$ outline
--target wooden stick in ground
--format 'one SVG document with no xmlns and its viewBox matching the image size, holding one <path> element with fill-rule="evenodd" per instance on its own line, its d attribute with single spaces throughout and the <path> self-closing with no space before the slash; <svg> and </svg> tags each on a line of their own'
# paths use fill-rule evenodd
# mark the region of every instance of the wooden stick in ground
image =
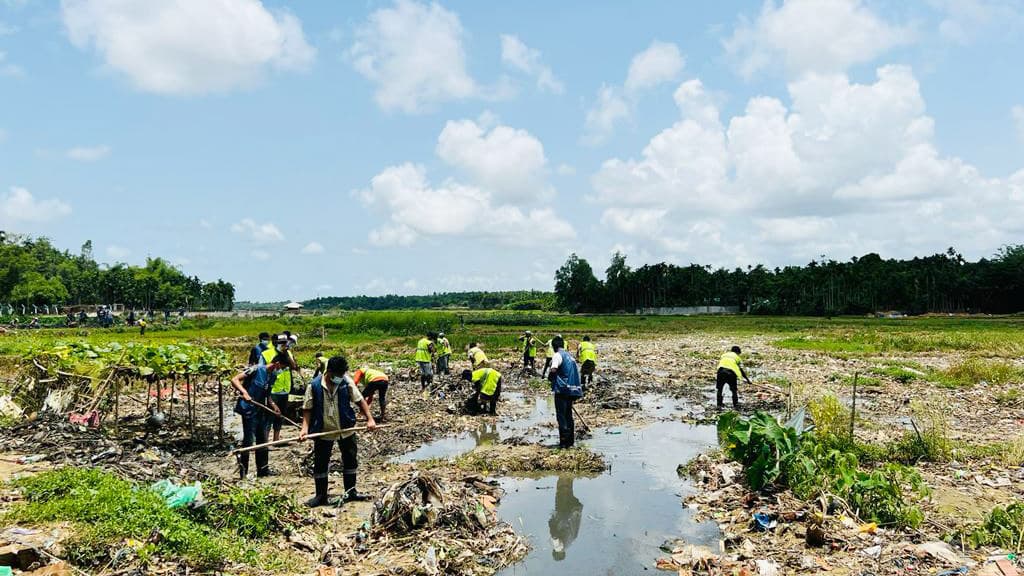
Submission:
<svg viewBox="0 0 1024 576">
<path fill-rule="evenodd" d="M 580 421 L 583 425 L 586 431 L 591 431 L 591 427 L 587 424 L 574 405 L 573 404 L 572 410 L 575 415 Z"/>
<path fill-rule="evenodd" d="M 264 443 L 232 450 L 228 455 L 234 455 L 240 453 L 247 452 L 263 448 L 302 441 L 297 437 L 284 439 Z M 335 431 L 316 433 L 307 435 L 306 440 L 319 438 L 326 436 L 334 436 L 346 432 L 354 432 L 366 430 L 367 426 L 357 426 Z M 384 428 L 390 426 L 387 424 L 380 424 L 375 428 Z"/>
</svg>

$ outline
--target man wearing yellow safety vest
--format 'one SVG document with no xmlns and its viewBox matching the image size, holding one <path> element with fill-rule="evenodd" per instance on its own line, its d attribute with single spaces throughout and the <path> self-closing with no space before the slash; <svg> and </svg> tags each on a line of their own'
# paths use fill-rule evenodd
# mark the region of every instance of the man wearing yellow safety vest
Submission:
<svg viewBox="0 0 1024 576">
<path fill-rule="evenodd" d="M 580 372 L 582 385 L 586 386 L 592 383 L 593 379 L 593 375 L 596 369 L 597 355 L 596 347 L 591 341 L 590 337 L 585 335 L 578 346 L 577 357 L 581 364 Z"/>
<path fill-rule="evenodd" d="M 472 383 L 475 391 L 474 395 L 467 399 L 465 406 L 469 414 L 477 414 L 483 412 L 483 407 L 486 402 L 488 406 L 487 414 L 496 415 L 496 405 L 499 399 L 501 391 L 502 375 L 495 369 L 484 367 L 472 371 L 464 370 L 462 374 L 463 379 Z"/>
<path fill-rule="evenodd" d="M 438 336 L 433 332 L 428 332 L 426 336 L 418 341 L 414 358 L 419 367 L 420 371 L 421 390 L 425 389 L 433 381 L 433 356 L 436 350 L 434 342 Z"/>
<path fill-rule="evenodd" d="M 550 339 L 545 343 L 547 348 L 546 352 L 546 356 L 545 365 L 543 371 L 545 375 L 549 372 L 555 352 L 552 343 L 554 339 Z M 555 338 L 561 339 L 562 337 L 559 333 Z"/>
<path fill-rule="evenodd" d="M 737 385 L 739 376 L 743 378 L 747 384 L 752 384 L 749 378 L 743 369 L 740 355 L 741 351 L 740 347 L 734 345 L 730 350 L 722 355 L 718 367 L 716 377 L 716 391 L 717 409 L 723 409 L 723 390 L 725 385 L 728 384 L 731 392 L 733 408 L 738 410 L 739 407 Z"/>
<path fill-rule="evenodd" d="M 374 395 L 379 392 L 380 416 L 376 421 L 382 423 L 386 421 L 386 409 L 387 403 L 386 396 L 389 385 L 389 380 L 387 374 L 382 371 L 366 367 L 362 367 L 356 371 L 353 375 L 354 384 L 357 386 L 363 383 L 364 387 L 361 393 L 368 405 L 372 404 Z"/>
<path fill-rule="evenodd" d="M 468 358 L 471 364 L 473 370 L 488 366 L 488 359 L 478 342 L 471 342 L 469 345 L 468 354 Z"/>
<path fill-rule="evenodd" d="M 439 374 L 450 375 L 449 363 L 452 351 L 451 346 L 444 332 L 439 332 L 437 338 L 436 344 L 437 354 L 437 371 Z"/>
<path fill-rule="evenodd" d="M 328 358 L 323 355 L 323 353 L 318 351 L 315 355 L 315 368 L 313 378 L 322 375 L 326 371 L 326 367 Z"/>
<path fill-rule="evenodd" d="M 274 334 L 273 340 L 274 346 L 263 351 L 263 364 L 270 365 L 279 354 L 288 361 L 278 369 L 273 371 L 271 376 L 272 380 L 270 394 L 272 402 L 277 406 L 281 414 L 274 417 L 273 422 L 273 441 L 279 440 L 283 423 L 281 415 L 287 413 L 288 407 L 288 399 L 292 385 L 292 369 L 298 369 L 290 349 L 289 333 Z"/>
<path fill-rule="evenodd" d="M 537 347 L 537 341 L 533 336 L 531 331 L 527 330 L 517 339 L 523 343 L 523 369 L 530 374 L 535 374 L 535 367 Z"/>
</svg>

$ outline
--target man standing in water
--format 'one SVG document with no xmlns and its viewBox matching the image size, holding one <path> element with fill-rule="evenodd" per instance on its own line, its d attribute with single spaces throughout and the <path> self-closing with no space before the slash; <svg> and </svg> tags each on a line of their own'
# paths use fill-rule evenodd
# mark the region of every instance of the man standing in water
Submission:
<svg viewBox="0 0 1024 576">
<path fill-rule="evenodd" d="M 548 376 L 554 395 L 554 401 L 559 431 L 559 447 L 564 449 L 573 447 L 575 440 L 575 431 L 573 413 L 573 403 L 582 396 L 582 387 L 578 369 L 575 359 L 564 349 L 564 341 L 560 335 L 552 339 L 551 344 L 553 352 L 550 369 Z"/>
</svg>

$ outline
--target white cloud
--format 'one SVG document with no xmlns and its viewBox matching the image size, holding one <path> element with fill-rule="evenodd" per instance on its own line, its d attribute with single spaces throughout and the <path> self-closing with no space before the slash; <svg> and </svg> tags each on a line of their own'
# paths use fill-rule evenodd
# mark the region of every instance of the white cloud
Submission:
<svg viewBox="0 0 1024 576">
<path fill-rule="evenodd" d="M 808 72 L 826 73 L 843 72 L 851 65 L 867 63 L 894 47 L 911 42 L 915 34 L 911 28 L 891 24 L 883 20 L 859 0 L 785 0 L 780 7 L 772 0 L 766 0 L 756 21 L 742 19 L 731 37 L 723 42 L 727 53 L 736 60 L 740 75 L 749 78 L 781 61 L 792 78 Z"/>
<path fill-rule="evenodd" d="M 69 204 L 55 198 L 38 201 L 27 189 L 20 187 L 11 187 L 8 193 L 0 197 L 0 223 L 5 226 L 50 222 L 68 216 L 72 210 Z"/>
<path fill-rule="evenodd" d="M 563 176 L 571 176 L 576 174 L 576 170 L 574 166 L 568 164 L 562 163 L 557 167 L 557 171 L 558 175 Z"/>
<path fill-rule="evenodd" d="M 1024 143 L 1024 106 L 1019 105 L 1013 107 L 1011 110 L 1011 115 L 1015 125 L 1018 137 Z"/>
<path fill-rule="evenodd" d="M 1006 33 L 1016 35 L 1024 23 L 1024 15 L 1021 4 L 1016 0 L 930 0 L 930 3 L 943 12 L 943 17 L 938 26 L 939 33 L 944 38 L 960 44 L 968 44 L 983 34 Z"/>
<path fill-rule="evenodd" d="M 249 218 L 245 218 L 239 222 L 231 225 L 231 231 L 248 239 L 258 245 L 272 244 L 281 242 L 286 238 L 275 224 L 271 223 L 257 223 L 253 220 Z"/>
<path fill-rule="evenodd" d="M 604 85 L 598 90 L 596 100 L 588 110 L 585 119 L 583 142 L 589 145 L 597 145 L 608 139 L 613 133 L 617 125 L 632 118 L 638 97 L 644 92 L 677 79 L 683 68 L 685 61 L 676 44 L 653 41 L 649 47 L 634 56 L 629 67 L 624 86 Z"/>
<path fill-rule="evenodd" d="M 493 241 L 509 245 L 534 245 L 547 241 L 566 241 L 576 236 L 570 224 L 556 216 L 549 208 L 526 210 L 507 204 L 492 205 L 489 193 L 478 187 L 449 180 L 435 187 L 428 180 L 423 166 L 408 163 L 397 166 L 388 167 L 371 180 L 371 186 L 357 193 L 364 204 L 384 210 L 390 217 L 389 223 L 371 232 L 370 242 L 379 246 L 397 245 L 406 247 L 421 237 L 444 236 L 461 236 Z"/>
<path fill-rule="evenodd" d="M 324 247 L 319 243 L 315 241 L 311 241 L 301 249 L 301 254 L 321 254 L 325 252 Z"/>
<path fill-rule="evenodd" d="M 541 53 L 537 50 L 529 47 L 516 36 L 508 34 L 501 34 L 502 61 L 507 64 L 531 76 L 536 76 L 538 89 L 558 94 L 564 93 L 564 85 L 555 77 L 551 69 L 542 62 Z"/>
<path fill-rule="evenodd" d="M 676 80 L 683 69 L 685 61 L 678 47 L 672 43 L 654 41 L 646 50 L 634 56 L 629 67 L 624 89 L 628 93 L 633 93 L 654 88 L 664 83 Z"/>
<path fill-rule="evenodd" d="M 407 113 L 415 113 L 442 102 L 473 97 L 480 94 L 481 89 L 466 70 L 466 58 L 463 42 L 464 31 L 458 16 L 435 2 L 428 4 L 410 0 L 396 0 L 393 6 L 379 9 L 371 14 L 366 22 L 355 31 L 355 40 L 348 53 L 355 69 L 376 85 L 375 99 L 380 107 L 387 110 L 400 110 Z"/>
<path fill-rule="evenodd" d="M 111 149 L 108 145 L 100 145 L 89 147 L 75 147 L 68 150 L 66 154 L 68 158 L 79 161 L 92 162 L 100 160 L 109 156 Z"/>
<path fill-rule="evenodd" d="M 124 262 L 131 254 L 131 249 L 119 245 L 113 244 L 106 247 L 105 250 L 106 255 L 114 262 Z"/>
<path fill-rule="evenodd" d="M 5 51 L 0 51 L 0 76 L 15 77 L 22 76 L 24 73 L 23 69 L 19 66 L 9 62 L 7 59 L 7 55 Z"/>
<path fill-rule="evenodd" d="M 807 74 L 788 84 L 789 106 L 774 97 L 751 97 L 742 113 L 726 119 L 699 80 L 684 81 L 674 93 L 680 119 L 653 137 L 635 159 L 609 158 L 592 178 L 596 201 L 605 206 L 601 221 L 605 228 L 623 235 L 652 257 L 705 262 L 728 266 L 816 257 L 823 253 L 841 258 L 876 250 L 895 257 L 939 251 L 953 243 L 966 253 L 982 256 L 1024 233 L 1024 169 L 1007 179 L 990 178 L 959 158 L 942 155 L 934 141 L 934 121 L 929 116 L 917 81 L 909 67 L 889 66 L 878 68 L 874 82 L 858 84 L 842 74 Z"/>
<path fill-rule="evenodd" d="M 255 249 L 250 252 L 251 258 L 258 261 L 266 261 L 271 258 L 271 254 L 264 250 L 259 249 Z"/>
<path fill-rule="evenodd" d="M 490 193 L 492 199 L 498 202 L 517 202 L 528 201 L 549 196 L 551 191 L 546 182 L 547 162 L 542 143 L 527 131 L 499 124 L 489 129 L 473 120 L 448 121 L 439 136 L 436 152 L 441 159 Z"/>
<path fill-rule="evenodd" d="M 210 221 L 204 218 L 201 218 L 198 223 L 201 228 L 206 229 L 212 229 L 212 225 Z"/>
<path fill-rule="evenodd" d="M 109 68 L 126 75 L 138 90 L 163 94 L 186 95 L 224 92 L 257 84 L 269 70 L 291 71 L 307 69 L 315 58 L 315 50 L 306 42 L 299 19 L 284 10 L 273 14 L 258 0 L 150 0 L 143 5 L 133 0 L 62 0 L 62 19 L 71 42 L 81 50 L 94 49 Z"/>
</svg>

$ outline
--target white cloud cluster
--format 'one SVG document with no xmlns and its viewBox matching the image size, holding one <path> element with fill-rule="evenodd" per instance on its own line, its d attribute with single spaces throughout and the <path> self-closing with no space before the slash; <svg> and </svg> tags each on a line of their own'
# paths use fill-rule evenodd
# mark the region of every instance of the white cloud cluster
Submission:
<svg viewBox="0 0 1024 576">
<path fill-rule="evenodd" d="M 677 79 L 684 68 L 685 60 L 675 44 L 657 41 L 653 41 L 650 46 L 633 57 L 623 87 L 605 85 L 600 88 L 595 101 L 587 113 L 585 121 L 583 141 L 591 145 L 600 144 L 611 136 L 618 124 L 631 118 L 634 112 L 637 97 L 642 93 Z"/>
<path fill-rule="evenodd" d="M 74 160 L 86 162 L 94 162 L 108 157 L 112 149 L 106 145 L 99 145 L 97 146 L 84 146 L 71 148 L 67 152 L 67 157 Z"/>
<path fill-rule="evenodd" d="M 502 58 L 503 62 L 531 76 L 536 76 L 538 89 L 557 94 L 563 93 L 565 87 L 555 76 L 550 67 L 543 63 L 541 53 L 537 50 L 529 47 L 516 36 L 508 34 L 501 34 Z"/>
<path fill-rule="evenodd" d="M 1006 34 L 1011 37 L 1017 35 L 1024 24 L 1024 8 L 1018 0 L 930 0 L 931 4 L 944 13 L 937 29 L 942 37 L 962 45 L 968 44 L 983 34 Z"/>
<path fill-rule="evenodd" d="M 441 102 L 463 99 L 479 95 L 482 89 L 466 70 L 466 57 L 463 42 L 464 31 L 458 16 L 435 2 L 428 4 L 410 0 L 396 0 L 393 6 L 376 10 L 355 32 L 355 40 L 348 53 L 356 70 L 376 85 L 375 99 L 382 109 L 416 113 Z"/>
<path fill-rule="evenodd" d="M 968 252 L 985 254 L 1024 231 L 1024 170 L 1004 180 L 983 177 L 978 170 L 960 159 L 942 155 L 934 145 L 933 120 L 925 114 L 925 104 L 911 69 L 899 66 L 879 67 L 874 83 L 857 84 L 844 75 L 808 73 L 788 85 L 790 105 L 771 97 L 750 98 L 743 113 L 725 120 L 699 80 L 685 81 L 674 93 L 681 118 L 651 139 L 637 159 L 609 159 L 592 179 L 598 202 L 606 205 L 602 223 L 641 242 L 657 256 L 729 264 L 809 258 L 822 254 L 846 256 L 873 250 L 896 256 L 940 250 L 951 244 Z"/>
<path fill-rule="evenodd" d="M 410 245 L 421 237 L 460 236 L 488 240 L 507 245 L 534 245 L 546 241 L 565 241 L 576 236 L 570 224 L 545 207 L 522 209 L 519 205 L 548 197 L 553 191 L 546 181 L 546 160 L 541 143 L 528 132 L 501 125 L 488 129 L 472 120 L 450 121 L 439 136 L 437 150 L 438 156 L 471 183 L 450 179 L 435 185 L 429 182 L 424 166 L 411 163 L 388 167 L 372 178 L 370 187 L 356 193 L 364 204 L 381 209 L 389 218 L 387 223 L 371 231 L 369 240 L 377 246 Z"/>
<path fill-rule="evenodd" d="M 60 219 L 69 215 L 72 210 L 70 205 L 56 198 L 41 200 L 37 200 L 27 189 L 20 187 L 11 187 L 8 193 L 0 197 L 0 225 L 18 227 L 28 224 L 40 224 Z"/>
<path fill-rule="evenodd" d="M 231 226 L 231 231 L 242 236 L 257 245 L 263 245 L 279 243 L 285 240 L 285 236 L 275 224 L 269 222 L 263 223 L 258 223 L 250 218 L 245 218 Z"/>
<path fill-rule="evenodd" d="M 315 58 L 316 50 L 306 42 L 299 19 L 287 12 L 272 13 L 258 0 L 151 0 L 141 3 L 136 0 L 62 0 L 62 19 L 71 42 L 81 50 L 93 49 L 101 56 L 108 67 L 126 75 L 139 90 L 163 94 L 186 95 L 223 92 L 255 85 L 270 70 L 294 71 L 307 69 Z"/>
<path fill-rule="evenodd" d="M 318 242 L 314 241 L 311 241 L 302 248 L 301 252 L 302 254 L 311 255 L 321 254 L 325 252 L 324 246 Z"/>
<path fill-rule="evenodd" d="M 768 68 L 774 68 L 780 60 L 792 77 L 808 72 L 823 73 L 842 72 L 852 65 L 870 62 L 893 47 L 911 42 L 915 35 L 913 29 L 888 23 L 879 17 L 859 0 L 785 0 L 780 7 L 772 0 L 767 0 L 756 20 L 742 19 L 732 36 L 724 41 L 726 51 L 735 59 L 740 73 L 747 78 Z"/>
</svg>

